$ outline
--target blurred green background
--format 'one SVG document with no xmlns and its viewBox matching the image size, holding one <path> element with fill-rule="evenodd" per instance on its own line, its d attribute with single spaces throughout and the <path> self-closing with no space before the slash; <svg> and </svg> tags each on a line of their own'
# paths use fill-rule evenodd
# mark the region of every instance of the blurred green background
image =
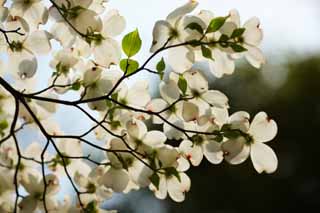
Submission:
<svg viewBox="0 0 320 213">
<path fill-rule="evenodd" d="M 110 205 L 124 213 L 163 213 L 189 213 L 200 212 L 204 213 L 269 212 L 288 212 L 300 210 L 304 212 L 308 212 L 320 206 L 320 184 L 319 157 L 320 143 L 318 136 L 320 125 L 320 57 L 314 56 L 290 56 L 278 63 L 266 66 L 261 70 L 257 70 L 244 63 L 239 65 L 234 75 L 224 77 L 216 81 L 211 82 L 211 86 L 226 93 L 230 99 L 231 111 L 246 110 L 252 115 L 260 111 L 266 111 L 278 124 L 279 132 L 276 138 L 268 144 L 275 150 L 279 160 L 278 170 L 273 175 L 257 174 L 249 158 L 244 164 L 236 166 L 229 165 L 225 162 L 216 166 L 205 161 L 198 167 L 191 169 L 188 173 L 192 181 L 191 191 L 187 195 L 184 203 L 175 203 L 170 200 L 158 201 L 154 199 L 152 193 L 147 191 L 130 193 L 129 196 L 120 196 L 122 200 Z"/>
</svg>

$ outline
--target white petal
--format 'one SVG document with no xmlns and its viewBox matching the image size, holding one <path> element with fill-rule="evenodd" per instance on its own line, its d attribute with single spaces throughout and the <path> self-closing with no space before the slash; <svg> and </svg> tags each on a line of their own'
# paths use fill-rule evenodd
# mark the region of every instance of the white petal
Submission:
<svg viewBox="0 0 320 213">
<path fill-rule="evenodd" d="M 37 68 L 37 61 L 34 55 L 28 51 L 27 51 L 23 49 L 21 52 L 14 52 L 9 55 L 9 61 L 8 66 L 9 64 L 9 70 L 15 74 L 19 74 L 18 75 L 21 79 L 33 77 L 36 72 Z"/>
<path fill-rule="evenodd" d="M 225 160 L 231 164 L 235 165 L 240 164 L 246 160 L 249 156 L 250 152 L 250 146 L 245 145 L 245 139 L 241 137 L 238 138 L 234 140 L 229 140 L 221 144 L 221 147 L 224 153 L 224 156 Z"/>
<path fill-rule="evenodd" d="M 251 134 L 256 142 L 266 142 L 270 141 L 276 136 L 277 132 L 277 125 L 275 121 L 269 118 L 265 112 L 259 112 L 254 118 L 252 122 L 249 130 L 249 134 Z"/>
<path fill-rule="evenodd" d="M 245 52 L 245 56 L 249 63 L 256 68 L 258 68 L 258 70 L 261 66 L 262 65 L 266 63 L 266 60 L 262 52 L 259 48 L 248 45 L 243 46 L 249 51 Z"/>
<path fill-rule="evenodd" d="M 113 64 L 118 64 L 120 60 L 121 56 L 121 50 L 119 44 L 114 39 L 108 38 L 107 39 L 103 39 L 102 42 L 94 45 L 93 53 L 96 61 L 100 65 L 108 67 Z"/>
<path fill-rule="evenodd" d="M 152 53 L 156 51 L 165 45 L 165 43 L 169 40 L 171 32 L 171 27 L 169 23 L 165 21 L 157 21 L 153 29 L 153 38 L 152 45 L 150 49 L 150 53 L 151 51 Z"/>
<path fill-rule="evenodd" d="M 209 141 L 203 145 L 203 151 L 206 158 L 210 163 L 214 164 L 218 164 L 222 162 L 223 158 L 223 153 L 221 149 L 221 147 L 219 143 L 214 141 Z"/>
<path fill-rule="evenodd" d="M 226 95 L 221 92 L 217 90 L 210 90 L 201 95 L 201 96 L 206 102 L 213 106 L 221 108 L 228 108 L 228 99 Z"/>
<path fill-rule="evenodd" d="M 175 72 L 179 73 L 183 73 L 188 70 L 192 67 L 195 60 L 195 57 L 193 51 L 184 46 L 180 46 L 180 47 L 173 48 L 169 50 L 168 55 L 168 62 L 169 64 Z"/>
<path fill-rule="evenodd" d="M 129 174 L 133 181 L 141 187 L 145 187 L 149 185 L 150 184 L 150 180 L 149 178 L 153 173 L 153 171 L 139 160 L 135 160 L 129 169 Z"/>
<path fill-rule="evenodd" d="M 240 25 L 240 17 L 239 12 L 235 9 L 231 10 L 229 13 L 230 17 L 229 17 L 228 21 L 230 21 L 234 23 L 239 27 Z"/>
<path fill-rule="evenodd" d="M 180 96 L 179 89 L 175 81 L 170 80 L 169 82 L 165 83 L 166 82 L 161 82 L 160 85 L 160 93 L 162 98 L 170 104 L 171 104 L 177 100 L 178 100 Z"/>
<path fill-rule="evenodd" d="M 199 71 L 194 69 L 189 71 L 188 71 L 183 74 L 184 77 L 187 81 L 188 86 L 191 90 L 192 92 L 196 92 L 199 94 L 201 94 L 207 91 L 208 89 L 208 82 L 204 75 Z"/>
<path fill-rule="evenodd" d="M 160 174 L 159 177 L 160 175 L 159 189 L 157 190 L 153 184 L 150 184 L 150 188 L 153 192 L 154 190 L 155 196 L 159 199 L 165 199 L 167 196 L 167 186 L 166 177 L 164 175 Z"/>
<path fill-rule="evenodd" d="M 123 16 L 121 16 L 117 10 L 112 10 L 108 12 L 108 13 L 105 18 L 104 16 L 103 23 L 103 28 L 102 32 L 105 36 L 109 36 L 113 37 L 119 35 L 125 29 L 126 23 L 126 22 Z"/>
<path fill-rule="evenodd" d="M 182 115 L 184 120 L 187 122 L 196 120 L 199 116 L 199 110 L 197 106 L 197 105 L 194 104 L 190 102 L 184 101 L 183 104 Z"/>
<path fill-rule="evenodd" d="M 135 82 L 135 83 L 128 91 L 127 97 L 126 99 L 128 102 L 128 104 L 135 106 L 145 107 L 147 104 L 151 99 L 149 92 L 149 85 L 148 81 L 144 80 L 142 80 Z"/>
<path fill-rule="evenodd" d="M 210 69 L 211 72 L 218 78 L 222 77 L 225 74 L 229 75 L 233 73 L 235 69 L 235 65 L 233 60 L 225 53 L 218 49 L 214 49 L 213 51 L 213 55 L 214 61 L 210 60 L 208 60 Z"/>
<path fill-rule="evenodd" d="M 184 140 L 184 142 L 183 140 L 179 146 L 179 150 L 181 150 L 184 154 L 187 159 L 191 162 L 193 166 L 199 166 L 203 158 L 203 153 L 201 147 L 193 144 L 192 142 L 188 140 Z"/>
<path fill-rule="evenodd" d="M 263 38 L 263 33 L 261 29 L 259 28 L 260 22 L 258 18 L 256 17 L 254 17 L 250 19 L 244 24 L 244 28 L 246 29 L 243 35 L 244 38 L 246 43 L 247 43 L 254 46 L 258 46 L 261 42 Z"/>
<path fill-rule="evenodd" d="M 36 199 L 31 195 L 24 197 L 23 200 L 19 203 L 20 211 L 20 212 L 25 213 L 33 212 L 35 211 L 37 207 L 37 203 L 38 203 Z"/>
<path fill-rule="evenodd" d="M 74 19 L 70 20 L 70 21 L 74 26 L 77 30 L 84 34 L 86 34 L 88 29 L 90 28 L 92 31 L 97 32 L 101 31 L 102 27 L 102 22 L 99 16 L 96 12 L 86 9 L 79 13 L 79 15 Z"/>
<path fill-rule="evenodd" d="M 172 177 L 167 180 L 168 188 L 168 192 L 171 198 L 176 202 L 180 202 L 184 201 L 185 197 L 185 193 L 189 191 L 191 186 L 191 181 L 189 177 L 184 173 L 179 173 L 181 181 L 180 183 L 176 177 Z"/>
<path fill-rule="evenodd" d="M 164 168 L 169 167 L 176 167 L 177 165 L 177 160 L 179 156 L 179 155 L 178 151 L 174 148 L 168 145 L 162 147 L 157 150 L 157 156 L 160 161 L 161 161 L 162 165 Z"/>
<path fill-rule="evenodd" d="M 51 50 L 51 46 L 50 42 L 51 36 L 48 32 L 40 30 L 36 30 L 38 31 L 33 31 L 27 38 L 24 44 L 25 48 L 26 48 L 37 54 L 47 54 Z"/>
<path fill-rule="evenodd" d="M 145 144 L 154 148 L 160 147 L 163 146 L 166 140 L 166 138 L 165 134 L 159 131 L 153 130 L 155 131 L 149 131 L 145 136 L 143 139 L 144 144 Z"/>
<path fill-rule="evenodd" d="M 131 119 L 133 120 L 128 121 L 126 125 L 126 129 L 127 129 L 129 135 L 135 139 L 142 140 L 146 134 L 147 132 L 147 128 L 145 124 L 141 121 L 136 119 Z"/>
<path fill-rule="evenodd" d="M 245 133 L 248 132 L 250 124 L 249 120 L 250 118 L 250 114 L 244 111 L 239 111 L 234 113 L 229 117 L 229 124 L 230 124 L 232 129 L 239 129 L 243 132 Z"/>
<path fill-rule="evenodd" d="M 191 12 L 197 7 L 198 3 L 199 2 L 193 1 L 189 1 L 189 2 L 178 8 L 173 11 L 167 16 L 166 20 L 172 24 L 173 26 L 179 18 Z"/>
<path fill-rule="evenodd" d="M 207 10 L 201 10 L 198 15 L 198 17 L 202 19 L 206 24 L 208 26 L 211 21 L 214 17 L 214 15 L 211 11 Z"/>
<path fill-rule="evenodd" d="M 116 169 L 110 168 L 105 174 L 102 178 L 102 183 L 107 187 L 112 189 L 116 192 L 123 192 L 127 186 L 129 181 L 128 173 L 124 170 L 120 169 Z"/>
<path fill-rule="evenodd" d="M 174 139 L 178 140 L 183 137 L 183 133 L 179 130 L 165 122 L 164 123 L 163 130 L 166 135 L 168 139 Z M 184 129 L 184 124 L 181 120 L 173 119 L 168 119 L 170 123 L 177 127 Z"/>
<path fill-rule="evenodd" d="M 47 8 L 44 6 L 43 2 L 39 2 L 37 3 L 32 3 L 32 4 L 28 9 L 24 11 L 24 15 L 23 16 L 28 22 L 32 30 L 38 28 L 39 23 L 40 24 L 44 24 L 47 22 L 49 13 Z"/>
<path fill-rule="evenodd" d="M 149 102 L 146 107 L 147 110 L 153 112 L 159 112 L 167 108 L 168 106 L 167 102 L 162 99 L 158 98 L 159 99 L 154 99 Z M 161 124 L 164 122 L 157 116 L 153 116 L 152 119 L 153 119 L 153 123 L 157 124 Z M 165 118 L 166 120 L 169 116 L 169 112 L 168 111 L 164 111 L 166 112 L 161 113 L 161 116 Z"/>
<path fill-rule="evenodd" d="M 65 23 L 61 22 L 58 22 L 54 23 L 50 30 L 50 31 L 54 38 L 60 42 L 63 47 L 71 47 L 74 42 L 75 42 L 76 38 L 75 34 Z"/>
<path fill-rule="evenodd" d="M 251 145 L 251 158 L 254 167 L 258 173 L 262 173 L 264 171 L 267 173 L 273 173 L 277 169 L 278 161 L 276 156 L 274 152 L 270 147 L 265 144 L 261 143 L 255 143 Z"/>
</svg>

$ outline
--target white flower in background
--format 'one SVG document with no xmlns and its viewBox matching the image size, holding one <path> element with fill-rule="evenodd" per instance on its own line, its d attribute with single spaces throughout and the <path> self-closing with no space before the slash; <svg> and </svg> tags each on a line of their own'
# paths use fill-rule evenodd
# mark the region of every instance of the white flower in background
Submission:
<svg viewBox="0 0 320 213">
<path fill-rule="evenodd" d="M 55 83 L 55 85 L 69 85 L 73 83 L 80 78 L 79 73 L 78 75 L 77 70 L 82 64 L 80 59 L 76 54 L 71 48 L 66 48 L 58 51 L 54 54 L 54 58 L 52 59 L 49 66 L 55 70 L 54 74 L 51 79 L 50 78 L 49 84 Z M 68 87 L 55 87 L 54 89 L 56 93 L 62 94 L 68 91 Z"/>
<path fill-rule="evenodd" d="M 239 164 L 246 160 L 250 156 L 254 167 L 258 173 L 266 172 L 267 173 L 273 173 L 277 169 L 278 161 L 276 156 L 273 150 L 268 146 L 265 143 L 272 140 L 276 136 L 277 132 L 277 125 L 274 120 L 270 119 L 265 112 L 261 112 L 256 115 L 250 125 L 249 127 L 248 123 L 249 115 L 244 112 L 239 112 L 231 117 L 231 128 L 236 127 L 241 131 L 242 131 L 248 135 L 245 137 L 240 136 L 235 139 L 230 139 L 222 144 L 222 148 L 225 153 L 225 158 L 229 163 L 234 164 Z"/>
<path fill-rule="evenodd" d="M 100 184 L 100 180 L 105 170 L 102 165 L 92 170 L 90 173 L 86 174 L 82 174 L 78 172 L 75 173 L 75 175 L 74 179 L 76 183 L 80 188 L 80 191 L 85 192 L 87 193 L 82 194 L 81 197 L 82 202 L 86 205 L 90 203 L 95 201 L 99 203 L 111 198 L 112 196 L 112 190 L 109 189 Z"/>
<path fill-rule="evenodd" d="M 51 171 L 60 176 L 65 175 L 65 168 L 71 177 L 73 177 L 76 172 L 87 174 L 88 174 L 91 169 L 89 165 L 85 163 L 82 159 L 71 159 L 66 157 L 79 157 L 83 156 L 82 147 L 82 145 L 79 140 L 73 139 L 62 139 L 58 141 L 57 140 L 56 145 L 60 153 L 57 153 L 57 154 L 50 159 L 50 161 L 52 161 L 48 166 Z M 60 154 L 64 157 L 60 156 Z"/>
<path fill-rule="evenodd" d="M 25 34 L 22 36 L 17 34 L 11 33 L 8 37 L 10 44 L 7 49 L 8 49 L 9 59 L 7 66 L 11 73 L 18 75 L 21 79 L 33 77 L 36 72 L 38 64 L 36 59 L 35 54 L 41 54 L 39 55 L 47 54 L 51 50 L 51 46 L 50 42 L 51 36 L 49 33 L 44 30 L 36 30 L 29 33 L 29 26 L 25 20 L 21 17 L 17 17 L 9 16 L 4 26 L 8 30 L 15 30 L 20 28 L 20 33 Z M 1 39 L 4 39 L 2 35 Z"/>
<path fill-rule="evenodd" d="M 24 18 L 28 23 L 31 29 L 38 29 L 39 25 L 42 24 L 46 24 L 46 23 L 48 19 L 48 10 L 45 6 L 42 0 L 27 0 L 29 1 L 23 0 L 12 0 L 12 4 L 10 10 L 10 11 L 13 16 L 19 16 Z"/>
<path fill-rule="evenodd" d="M 44 207 L 42 206 L 44 201 L 42 201 L 45 188 L 44 183 L 42 178 L 45 178 L 47 184 L 46 191 L 46 202 L 48 209 L 51 209 L 54 205 L 54 197 L 59 191 L 60 185 L 58 177 L 52 174 L 47 175 L 43 177 L 38 173 L 34 173 L 30 174 L 25 178 L 21 181 L 22 185 L 27 192 L 29 194 L 23 198 L 19 204 L 20 212 L 24 212 L 26 213 L 36 211 L 37 209 L 41 209 Z"/>
</svg>

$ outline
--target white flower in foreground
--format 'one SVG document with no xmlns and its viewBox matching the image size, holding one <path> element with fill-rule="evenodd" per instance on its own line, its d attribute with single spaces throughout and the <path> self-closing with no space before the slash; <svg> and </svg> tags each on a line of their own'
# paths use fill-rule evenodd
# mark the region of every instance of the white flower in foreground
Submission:
<svg viewBox="0 0 320 213">
<path fill-rule="evenodd" d="M 273 173 L 277 169 L 278 161 L 276 156 L 273 150 L 268 146 L 265 143 L 272 140 L 276 136 L 277 132 L 277 125 L 274 120 L 270 119 L 265 112 L 259 112 L 254 118 L 248 129 L 247 123 L 248 115 L 244 113 L 238 113 L 235 119 L 231 122 L 231 126 L 234 125 L 238 125 L 242 131 L 247 134 L 245 137 L 241 136 L 234 139 L 230 139 L 225 142 L 223 142 L 221 146 L 225 154 L 225 158 L 229 163 L 234 164 L 239 164 L 246 160 L 250 156 L 254 167 L 258 173 L 262 173 L 264 171 L 267 173 Z"/>
<path fill-rule="evenodd" d="M 176 148 L 167 145 L 157 150 L 156 156 L 159 161 L 159 165 L 161 165 L 161 169 L 159 174 L 155 174 L 158 178 L 158 186 L 155 186 L 153 182 L 149 186 L 150 190 L 154 191 L 156 197 L 160 199 L 165 199 L 168 195 L 176 202 L 180 202 L 184 201 L 185 197 L 185 193 L 190 190 L 191 184 L 190 178 L 186 175 L 185 170 L 178 170 L 183 167 L 178 167 L 177 159 L 179 158 L 179 154 Z"/>
<path fill-rule="evenodd" d="M 263 38 L 263 32 L 260 26 L 260 22 L 257 17 L 253 17 L 246 21 L 243 26 L 242 26 L 245 30 L 242 36 L 238 40 L 243 47 L 248 50 L 242 53 L 237 53 L 231 56 L 239 57 L 239 55 L 244 55 L 248 62 L 253 66 L 257 68 L 260 68 L 262 64 L 266 64 L 266 60 L 262 52 L 258 47 L 261 43 Z M 221 28 L 221 32 L 230 36 L 234 29 L 240 28 L 240 17 L 238 11 L 234 10 L 230 10 L 230 16 L 225 25 Z"/>
<path fill-rule="evenodd" d="M 134 107 L 141 108 L 145 107 L 147 104 L 151 99 L 149 92 L 149 84 L 147 80 L 140 80 L 136 82 L 130 87 L 129 87 L 125 84 L 121 84 L 120 90 L 118 93 L 118 101 L 123 104 Z"/>
<path fill-rule="evenodd" d="M 222 162 L 223 158 L 223 152 L 221 149 L 220 143 L 216 141 L 215 140 L 215 135 L 201 135 L 196 134 L 191 137 L 191 141 L 189 140 L 184 140 L 180 143 L 179 147 L 179 151 L 181 152 L 183 156 L 186 160 L 190 161 L 193 166 L 199 166 L 203 158 L 204 155 L 208 161 L 213 164 L 218 164 Z M 218 129 L 218 125 L 213 124 L 209 126 L 209 127 L 205 125 L 206 126 L 196 126 L 196 130 L 200 132 L 213 132 Z"/>
<path fill-rule="evenodd" d="M 234 72 L 235 66 L 234 59 L 230 57 L 230 55 L 222 49 L 215 47 L 214 46 L 211 50 L 212 58 L 208 58 L 203 56 L 201 48 L 196 48 L 195 53 L 196 57 L 196 61 L 206 61 L 208 64 L 210 70 L 217 78 L 221 78 L 224 74 L 230 75 Z M 206 25 L 207 26 L 209 25 L 214 16 L 212 12 L 205 10 L 201 10 L 198 16 Z M 217 32 L 213 33 L 205 34 L 204 41 L 208 42 L 212 41 L 216 41 L 220 39 L 221 34 L 220 32 Z"/>
<path fill-rule="evenodd" d="M 161 48 L 168 42 L 167 46 L 168 45 L 183 43 L 187 38 L 190 39 L 190 31 L 185 29 L 187 23 L 184 21 L 185 15 L 193 11 L 198 4 L 196 1 L 189 1 L 189 2 L 173 11 L 167 16 L 166 20 L 161 20 L 156 22 L 153 31 L 153 41 L 149 52 L 154 52 Z M 168 57 L 169 55 L 169 63 L 173 69 L 177 72 L 182 73 L 192 67 L 194 60 L 194 55 L 193 51 L 189 49 L 185 46 L 181 46 L 169 50 Z"/>
</svg>

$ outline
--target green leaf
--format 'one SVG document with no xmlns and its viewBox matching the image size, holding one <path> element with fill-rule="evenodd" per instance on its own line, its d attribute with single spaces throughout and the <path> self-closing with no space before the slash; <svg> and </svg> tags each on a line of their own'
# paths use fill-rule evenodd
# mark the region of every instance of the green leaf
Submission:
<svg viewBox="0 0 320 213">
<path fill-rule="evenodd" d="M 197 23 L 194 22 L 189 24 L 184 28 L 187 29 L 195 30 L 201 34 L 203 34 L 203 29 L 201 25 Z"/>
<path fill-rule="evenodd" d="M 167 167 L 169 168 L 165 168 L 166 175 L 169 176 L 175 176 L 179 181 L 180 182 L 181 182 L 181 178 L 178 171 L 177 172 L 176 168 L 172 167 Z"/>
<path fill-rule="evenodd" d="M 129 75 L 135 72 L 136 72 L 139 67 L 139 63 L 137 61 L 130 59 L 123 59 L 120 61 L 120 65 L 121 71 L 122 69 L 125 73 L 126 71 L 126 75 Z"/>
<path fill-rule="evenodd" d="M 8 128 L 9 124 L 8 124 L 7 120 L 2 120 L 0 123 L 0 130 L 6 130 L 4 129 Z"/>
<path fill-rule="evenodd" d="M 213 61 L 212 53 L 210 49 L 203 45 L 202 44 L 201 49 L 203 57 L 210 59 L 212 59 Z"/>
<path fill-rule="evenodd" d="M 214 139 L 216 142 L 221 143 L 223 140 L 223 135 L 217 135 Z"/>
<path fill-rule="evenodd" d="M 219 43 L 221 47 L 228 48 L 229 46 L 229 41 L 228 43 L 229 37 L 227 35 L 223 34 L 222 34 L 219 39 Z"/>
<path fill-rule="evenodd" d="M 154 186 L 155 186 L 157 190 L 159 190 L 160 178 L 158 174 L 156 173 L 155 173 L 149 177 L 149 179 Z"/>
<path fill-rule="evenodd" d="M 77 81 L 73 83 L 71 87 L 72 90 L 76 90 L 76 91 L 80 89 L 81 85 L 80 81 Z"/>
<path fill-rule="evenodd" d="M 160 77 L 161 81 L 163 79 L 164 71 L 166 67 L 166 65 L 164 61 L 163 56 L 160 61 L 157 63 L 156 68 Z"/>
<path fill-rule="evenodd" d="M 197 40 L 192 40 L 188 41 L 188 43 L 189 44 L 194 47 L 201 45 L 201 41 Z"/>
<path fill-rule="evenodd" d="M 223 34 L 222 34 L 219 39 L 219 42 L 226 42 L 230 39 L 229 38 L 227 35 Z"/>
<path fill-rule="evenodd" d="M 233 51 L 238 52 L 243 52 L 247 51 L 247 49 L 238 44 L 233 43 L 233 44 L 230 45 L 233 50 Z"/>
<path fill-rule="evenodd" d="M 166 67 L 163 57 L 162 57 L 160 61 L 157 63 L 156 68 L 159 73 L 164 71 Z"/>
<path fill-rule="evenodd" d="M 240 131 L 241 130 L 238 130 L 234 129 L 236 130 L 231 130 L 224 132 L 224 136 L 230 139 L 234 139 L 237 138 L 242 135 Z"/>
<path fill-rule="evenodd" d="M 236 38 L 242 36 L 245 31 L 245 28 L 238 28 L 234 30 L 230 38 Z"/>
<path fill-rule="evenodd" d="M 184 79 L 183 75 L 181 75 L 179 76 L 178 85 L 179 89 L 181 90 L 184 95 L 185 95 L 187 88 L 187 82 L 185 78 Z"/>
<path fill-rule="evenodd" d="M 141 47 L 142 43 L 138 30 L 136 28 L 136 30 L 129 33 L 123 38 L 122 43 L 122 48 L 125 53 L 128 57 L 131 57 L 138 53 Z"/>
<path fill-rule="evenodd" d="M 213 19 L 212 19 L 209 24 L 208 29 L 207 27 L 206 33 L 210 33 L 218 31 L 224 24 L 226 20 L 229 17 L 218 17 Z"/>
</svg>

